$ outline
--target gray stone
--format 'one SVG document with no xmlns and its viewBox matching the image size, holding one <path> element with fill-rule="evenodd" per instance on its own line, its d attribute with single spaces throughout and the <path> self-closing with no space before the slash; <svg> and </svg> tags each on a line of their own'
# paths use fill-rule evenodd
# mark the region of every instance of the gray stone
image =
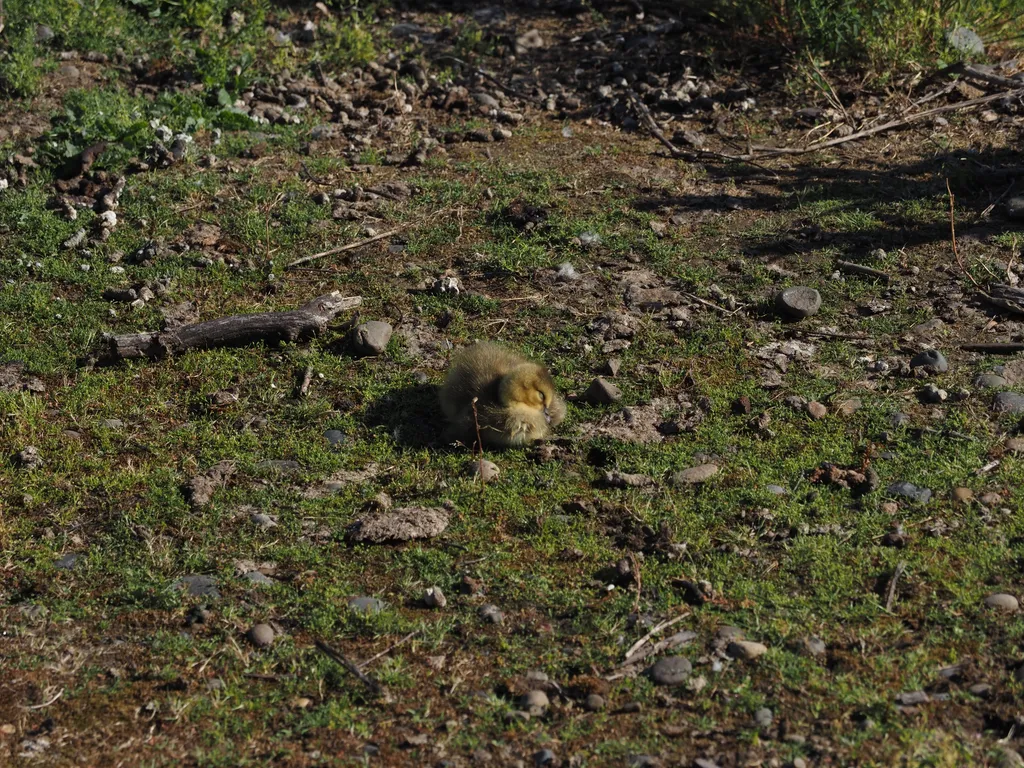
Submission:
<svg viewBox="0 0 1024 768">
<path fill-rule="evenodd" d="M 1024 413 L 1024 395 L 1016 392 L 1007 391 L 996 394 L 994 399 L 992 408 L 995 413 L 1000 414 L 1020 415 Z"/>
<path fill-rule="evenodd" d="M 688 678 L 692 671 L 692 663 L 687 659 L 680 656 L 672 656 L 661 659 L 649 668 L 648 675 L 656 685 L 673 686 L 681 684 Z"/>
<path fill-rule="evenodd" d="M 958 26 L 945 32 L 945 38 L 948 45 L 958 53 L 969 59 L 976 59 L 985 56 L 985 46 L 981 37 L 972 29 L 962 26 Z"/>
<path fill-rule="evenodd" d="M 54 38 L 55 34 L 49 26 L 42 24 L 38 24 L 35 30 L 35 42 L 38 44 L 45 44 Z"/>
<path fill-rule="evenodd" d="M 891 484 L 887 489 L 887 493 L 891 496 L 900 497 L 926 504 L 930 499 L 932 495 L 932 491 L 926 488 L 917 486 L 906 481 L 898 481 Z"/>
<path fill-rule="evenodd" d="M 175 581 L 173 586 L 178 589 L 185 590 L 188 595 L 195 596 L 219 597 L 219 591 L 216 586 L 216 581 L 212 576 L 198 574 L 184 576 Z"/>
<path fill-rule="evenodd" d="M 673 485 L 692 485 L 704 483 L 716 476 L 720 472 L 719 466 L 709 463 L 699 465 L 674 473 L 671 478 Z"/>
<path fill-rule="evenodd" d="M 813 288 L 801 286 L 794 286 L 783 290 L 776 295 L 775 300 L 776 309 L 780 314 L 790 317 L 800 319 L 815 315 L 820 309 L 822 302 L 820 293 Z"/>
<path fill-rule="evenodd" d="M 1006 212 L 1008 217 L 1015 220 L 1024 221 L 1024 196 L 1016 196 L 1009 199 L 1006 204 Z"/>
<path fill-rule="evenodd" d="M 15 454 L 14 459 L 16 464 L 21 468 L 30 470 L 42 467 L 45 463 L 38 448 L 30 445 Z"/>
<path fill-rule="evenodd" d="M 263 585 L 267 585 L 275 583 L 273 580 L 258 570 L 252 570 L 254 571 L 249 571 L 243 574 L 243 578 L 254 584 Z"/>
<path fill-rule="evenodd" d="M 763 644 L 752 641 L 741 640 L 730 642 L 726 648 L 726 652 L 731 658 L 749 661 L 757 658 L 767 652 L 768 648 Z"/>
<path fill-rule="evenodd" d="M 583 700 L 583 708 L 589 712 L 597 712 L 603 710 L 606 705 L 605 699 L 598 694 L 590 694 Z"/>
<path fill-rule="evenodd" d="M 255 625 L 247 632 L 246 637 L 252 644 L 258 648 L 263 648 L 268 647 L 274 642 L 275 636 L 274 630 L 268 624 L 260 623 Z"/>
<path fill-rule="evenodd" d="M 273 516 L 258 512 L 250 514 L 250 520 L 259 527 L 265 529 L 269 529 L 277 526 L 278 522 Z"/>
<path fill-rule="evenodd" d="M 934 349 L 918 352 L 910 361 L 910 368 L 926 367 L 933 369 L 939 373 L 948 371 L 948 362 L 942 353 Z"/>
<path fill-rule="evenodd" d="M 84 555 L 80 553 L 69 553 L 58 559 L 54 564 L 55 568 L 63 570 L 73 570 L 84 557 Z"/>
<path fill-rule="evenodd" d="M 329 429 L 324 432 L 324 437 L 331 446 L 338 447 L 344 445 L 347 440 L 347 435 L 340 430 L 334 429 Z"/>
<path fill-rule="evenodd" d="M 353 612 L 358 614 L 369 615 L 381 613 L 386 607 L 386 603 L 378 598 L 363 596 L 350 599 L 347 605 L 348 609 Z"/>
<path fill-rule="evenodd" d="M 995 593 L 985 598 L 984 603 L 989 608 L 1003 612 L 1012 613 L 1016 613 L 1019 609 L 1019 601 L 1015 596 L 1004 593 Z"/>
<path fill-rule="evenodd" d="M 602 368 L 602 373 L 609 376 L 615 377 L 621 369 L 621 361 L 617 358 L 609 358 Z"/>
<path fill-rule="evenodd" d="M 485 92 L 474 92 L 471 97 L 480 105 L 491 108 L 498 108 L 500 105 L 499 101 L 493 96 Z"/>
<path fill-rule="evenodd" d="M 116 418 L 102 419 L 99 423 L 102 427 L 113 430 L 121 430 L 125 425 L 122 420 Z"/>
<path fill-rule="evenodd" d="M 550 704 L 548 697 L 544 691 L 538 690 L 532 690 L 522 696 L 519 700 L 518 705 L 521 710 L 527 712 L 532 716 L 539 716 L 544 714 L 548 708 Z"/>
<path fill-rule="evenodd" d="M 492 604 L 487 604 L 478 609 L 478 615 L 483 619 L 493 624 L 499 625 L 503 623 L 504 615 L 502 611 L 496 606 Z"/>
<path fill-rule="evenodd" d="M 380 321 L 369 321 L 358 326 L 354 329 L 352 337 L 352 345 L 355 352 L 362 356 L 373 356 L 383 354 L 393 333 L 393 327 L 388 323 Z"/>
<path fill-rule="evenodd" d="M 447 606 L 447 599 L 440 587 L 428 587 L 425 592 L 424 603 L 429 607 L 442 609 Z"/>
<path fill-rule="evenodd" d="M 561 282 L 574 282 L 580 279 L 580 275 L 571 263 L 567 262 L 564 262 L 558 265 L 556 275 L 556 281 Z"/>
<path fill-rule="evenodd" d="M 927 703 L 930 699 L 929 695 L 923 691 L 912 691 L 902 693 L 897 696 L 897 702 L 904 706 L 915 706 L 920 704 Z"/>
<path fill-rule="evenodd" d="M 516 37 L 516 51 L 520 53 L 533 49 L 543 48 L 545 44 L 544 40 L 540 33 L 537 29 L 532 29 Z"/>
<path fill-rule="evenodd" d="M 494 463 L 485 459 L 474 459 L 466 463 L 465 470 L 468 475 L 481 478 L 484 482 L 488 482 L 497 478 L 500 473 L 499 467 Z"/>
<path fill-rule="evenodd" d="M 757 727 L 764 729 L 769 728 L 773 722 L 773 711 L 769 708 L 759 708 L 754 714 L 754 721 Z"/>
<path fill-rule="evenodd" d="M 614 384 L 601 377 L 597 377 L 591 384 L 583 395 L 583 399 L 590 404 L 599 405 L 606 405 L 619 401 L 622 397 L 621 390 Z"/>
<path fill-rule="evenodd" d="M 923 403 L 932 404 L 938 404 L 944 402 L 948 399 L 948 392 L 938 387 L 933 383 L 929 383 L 919 391 L 919 397 Z"/>
<path fill-rule="evenodd" d="M 1009 382 L 1002 376 L 992 373 L 984 373 L 975 378 L 974 385 L 980 389 L 996 389 L 1008 386 Z"/>
</svg>

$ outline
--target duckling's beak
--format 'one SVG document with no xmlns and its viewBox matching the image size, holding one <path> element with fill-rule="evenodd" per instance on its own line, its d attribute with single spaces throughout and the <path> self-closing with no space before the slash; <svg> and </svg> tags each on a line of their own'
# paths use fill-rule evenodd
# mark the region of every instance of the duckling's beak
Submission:
<svg viewBox="0 0 1024 768">
<path fill-rule="evenodd" d="M 543 410 L 544 417 L 547 423 L 550 424 L 551 422 L 551 416 L 548 408 L 546 406 Z"/>
</svg>

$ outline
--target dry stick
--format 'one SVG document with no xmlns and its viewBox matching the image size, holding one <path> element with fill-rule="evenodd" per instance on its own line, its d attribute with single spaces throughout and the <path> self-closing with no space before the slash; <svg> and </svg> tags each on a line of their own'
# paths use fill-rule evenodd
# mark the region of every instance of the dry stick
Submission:
<svg viewBox="0 0 1024 768">
<path fill-rule="evenodd" d="M 625 654 L 624 663 L 628 663 L 629 659 L 647 642 L 656 634 L 682 620 L 690 616 L 690 611 L 686 610 L 678 616 L 660 623 L 654 627 L 631 647 Z"/>
<path fill-rule="evenodd" d="M 885 610 L 888 612 L 891 608 L 894 601 L 898 579 L 899 579 L 906 567 L 906 563 L 901 560 L 896 567 L 889 584 L 885 606 Z"/>
<path fill-rule="evenodd" d="M 742 158 L 708 150 L 698 149 L 693 151 L 683 150 L 677 147 L 667 138 L 654 119 L 647 107 L 632 89 L 628 89 L 627 94 L 640 118 L 647 126 L 652 135 L 667 148 L 674 158 L 691 160 L 703 157 L 731 160 L 742 160 L 748 164 L 769 174 L 775 179 L 779 179 L 778 174 L 766 167 Z"/>
<path fill-rule="evenodd" d="M 864 276 L 874 277 L 886 281 L 891 281 L 891 276 L 882 271 L 852 262 L 837 260 L 836 265 L 838 270 L 850 274 L 856 274 Z"/>
<path fill-rule="evenodd" d="M 1024 352 L 1024 343 L 978 343 L 976 344 L 968 344 L 960 346 L 963 351 L 975 352 L 985 354 L 1014 354 Z"/>
<path fill-rule="evenodd" d="M 378 682 L 361 671 L 358 666 L 348 660 L 345 656 L 322 640 L 316 638 L 315 643 L 315 647 L 334 661 L 343 667 L 361 682 L 375 695 L 381 695 L 385 692 L 382 687 Z"/>
<path fill-rule="evenodd" d="M 722 155 L 730 159 L 747 161 L 751 159 L 784 155 L 800 155 L 818 151 L 862 138 L 895 128 L 905 126 L 931 116 L 947 112 L 979 106 L 1003 98 L 1024 95 L 1024 87 L 930 109 L 888 122 L 887 123 L 824 142 L 817 143 L 803 148 L 754 146 L 747 155 Z"/>
<path fill-rule="evenodd" d="M 957 263 L 961 271 L 973 284 L 977 289 L 982 290 L 976 279 L 968 272 L 960 255 L 957 246 L 955 232 L 954 209 L 954 199 L 949 182 L 947 177 L 946 183 L 950 207 L 950 216 L 951 238 L 953 253 Z"/>
<path fill-rule="evenodd" d="M 374 661 L 389 653 L 409 640 L 420 633 L 420 629 L 410 633 L 394 644 L 372 657 L 360 663 L 358 666 L 361 669 L 366 667 Z"/>
<path fill-rule="evenodd" d="M 63 696 L 65 690 L 63 687 L 54 697 L 47 701 L 37 705 L 25 706 L 21 707 L 26 710 L 37 710 L 45 708 L 51 705 Z"/>
<path fill-rule="evenodd" d="M 297 396 L 300 398 L 306 396 L 310 385 L 313 371 L 312 365 L 307 365 L 304 372 L 297 391 Z"/>
<path fill-rule="evenodd" d="M 351 250 L 356 249 L 380 240 L 391 237 L 404 229 L 404 225 L 359 241 L 301 258 L 288 264 L 286 268 L 290 269 L 302 264 L 324 257 Z"/>
<path fill-rule="evenodd" d="M 634 613 L 638 612 L 641 597 L 642 583 L 640 565 L 635 553 L 631 552 L 629 553 L 632 569 L 635 577 L 636 591 L 636 596 L 633 608 Z"/>
<path fill-rule="evenodd" d="M 980 71 L 972 66 L 961 62 L 941 70 L 938 74 L 950 73 L 951 74 L 960 74 L 967 78 L 979 80 L 989 84 L 995 85 L 1009 89 L 1016 89 L 1021 87 L 1021 81 L 992 74 Z"/>
</svg>

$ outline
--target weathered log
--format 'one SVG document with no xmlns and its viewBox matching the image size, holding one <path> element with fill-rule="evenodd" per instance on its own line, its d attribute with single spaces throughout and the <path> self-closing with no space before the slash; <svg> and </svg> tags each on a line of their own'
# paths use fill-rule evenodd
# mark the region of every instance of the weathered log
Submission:
<svg viewBox="0 0 1024 768">
<path fill-rule="evenodd" d="M 146 358 L 153 360 L 175 355 L 190 349 L 209 349 L 219 347 L 240 346 L 256 342 L 273 343 L 303 340 L 324 331 L 331 320 L 341 312 L 357 308 L 361 303 L 361 297 L 344 297 L 336 291 L 315 299 L 295 310 L 232 316 L 178 327 L 161 331 L 122 335 L 103 335 L 99 363 L 110 364 L 130 359 Z"/>
</svg>

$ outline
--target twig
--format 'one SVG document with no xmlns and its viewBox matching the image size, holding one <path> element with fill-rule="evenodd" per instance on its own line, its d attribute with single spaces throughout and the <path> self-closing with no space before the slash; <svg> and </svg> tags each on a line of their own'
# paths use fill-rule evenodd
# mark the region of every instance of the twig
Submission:
<svg viewBox="0 0 1024 768">
<path fill-rule="evenodd" d="M 872 277 L 883 280 L 887 282 L 891 281 L 891 276 L 882 271 L 852 262 L 838 260 L 836 264 L 838 270 L 845 273 Z"/>
<path fill-rule="evenodd" d="M 654 119 L 647 107 L 632 89 L 628 89 L 627 94 L 641 120 L 645 123 L 653 136 L 666 147 L 674 158 L 692 160 L 703 157 L 724 160 L 732 160 L 741 161 L 770 175 L 775 179 L 779 179 L 778 174 L 766 167 L 754 162 L 747 158 L 720 153 L 709 150 L 697 149 L 693 151 L 683 150 L 677 147 L 667 138 Z"/>
<path fill-rule="evenodd" d="M 735 310 L 729 310 L 708 300 L 702 298 L 694 294 L 688 293 L 684 293 L 685 296 L 722 313 L 730 316 L 735 314 L 743 309 L 743 307 L 739 307 Z"/>
<path fill-rule="evenodd" d="M 977 288 L 981 291 L 981 287 L 975 278 L 968 272 L 960 255 L 957 247 L 955 231 L 954 210 L 954 197 L 947 177 L 946 182 L 947 190 L 949 198 L 951 238 L 953 253 L 957 263 L 961 271 L 973 284 Z"/>
<path fill-rule="evenodd" d="M 301 258 L 290 263 L 286 268 L 290 269 L 302 264 L 327 256 L 355 249 L 392 236 L 405 229 L 404 225 L 382 233 L 342 246 Z"/>
<path fill-rule="evenodd" d="M 305 162 L 300 162 L 300 166 L 306 178 L 316 184 L 323 186 L 333 186 L 333 183 L 329 181 L 325 181 L 317 177 L 310 171 Z"/>
<path fill-rule="evenodd" d="M 631 646 L 625 655 L 623 664 L 628 663 L 631 657 L 646 643 L 656 634 L 690 616 L 690 611 L 687 610 L 679 615 L 671 619 L 662 622 L 658 624 L 639 640 Z"/>
<path fill-rule="evenodd" d="M 976 344 L 968 344 L 960 346 L 963 351 L 975 352 L 985 354 L 1014 354 L 1024 352 L 1024 343 L 978 343 Z"/>
<path fill-rule="evenodd" d="M 1008 89 L 1013 89 L 1020 88 L 1020 81 L 980 71 L 971 65 L 961 62 L 940 70 L 937 74 L 961 74 L 963 77 L 982 81 L 991 85 L 996 85 Z"/>
<path fill-rule="evenodd" d="M 947 112 L 976 107 L 1004 98 L 1011 98 L 1024 95 L 1024 86 L 1016 89 L 989 95 L 948 105 L 944 105 L 896 119 L 883 124 L 824 142 L 820 142 L 804 147 L 780 147 L 752 146 L 747 155 L 722 155 L 729 159 L 747 161 L 752 159 L 784 155 L 799 155 L 815 152 L 869 136 L 895 128 L 906 126 L 928 117 Z"/>
<path fill-rule="evenodd" d="M 1002 194 L 979 214 L 975 221 L 979 222 L 986 218 L 1014 187 L 1017 179 L 1011 179 L 1010 183 L 1006 189 Z"/>
<path fill-rule="evenodd" d="M 379 696 L 384 694 L 384 690 L 378 682 L 361 671 L 358 666 L 348 660 L 345 656 L 322 640 L 316 638 L 315 643 L 315 647 L 334 661 L 343 667 L 361 682 L 375 695 Z"/>
<path fill-rule="evenodd" d="M 312 365 L 307 365 L 305 369 L 298 388 L 297 391 L 297 397 L 301 398 L 306 396 L 310 385 L 313 372 L 313 368 Z"/>
<path fill-rule="evenodd" d="M 641 571 L 638 559 L 635 554 L 635 553 L 631 552 L 629 554 L 636 586 L 636 597 L 634 603 L 633 610 L 634 614 L 638 612 L 641 596 L 642 584 Z"/>
<path fill-rule="evenodd" d="M 65 689 L 61 688 L 54 697 L 48 701 L 44 701 L 39 705 L 34 705 L 31 707 L 23 707 L 24 710 L 41 710 L 50 706 L 55 701 L 62 696 Z M 0 10 L 2 10 L 1 6 Z"/>
<path fill-rule="evenodd" d="M 901 561 L 897 565 L 889 583 L 885 606 L 886 612 L 890 611 L 895 598 L 896 589 L 898 580 L 902 574 L 906 567 L 906 563 Z"/>
<path fill-rule="evenodd" d="M 409 640 L 420 633 L 420 629 L 410 633 L 394 644 L 383 651 L 357 665 L 361 669 L 365 668 L 374 661 L 389 653 Z"/>
</svg>

